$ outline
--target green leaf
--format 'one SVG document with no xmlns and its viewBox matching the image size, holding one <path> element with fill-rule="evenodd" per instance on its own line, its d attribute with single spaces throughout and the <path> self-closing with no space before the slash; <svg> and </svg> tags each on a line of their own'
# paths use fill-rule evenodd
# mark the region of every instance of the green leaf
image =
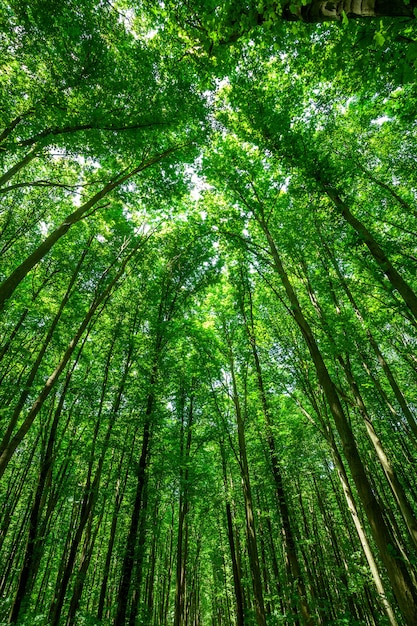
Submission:
<svg viewBox="0 0 417 626">
<path fill-rule="evenodd" d="M 381 32 L 379 31 L 375 33 L 374 38 L 375 41 L 378 46 L 381 47 L 383 46 L 385 42 L 385 38 Z"/>
</svg>

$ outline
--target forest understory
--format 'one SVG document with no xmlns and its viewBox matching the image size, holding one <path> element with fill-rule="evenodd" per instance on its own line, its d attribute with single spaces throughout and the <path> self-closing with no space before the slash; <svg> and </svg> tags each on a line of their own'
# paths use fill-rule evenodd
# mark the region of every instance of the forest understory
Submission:
<svg viewBox="0 0 417 626">
<path fill-rule="evenodd" d="M 417 10 L 415 1 L 336 2 L 260 0 L 11 0 L 0 7 L 0 626 L 417 626 Z"/>
</svg>

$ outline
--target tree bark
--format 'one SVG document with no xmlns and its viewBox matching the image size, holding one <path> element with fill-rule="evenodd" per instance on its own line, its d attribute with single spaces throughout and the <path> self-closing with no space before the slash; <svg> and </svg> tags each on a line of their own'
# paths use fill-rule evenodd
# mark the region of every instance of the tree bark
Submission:
<svg viewBox="0 0 417 626">
<path fill-rule="evenodd" d="M 22 568 L 20 572 L 17 589 L 9 617 L 9 623 L 12 624 L 18 621 L 20 612 L 25 613 L 25 600 L 31 588 L 39 566 L 43 550 L 45 528 L 40 529 L 41 516 L 50 482 L 53 462 L 53 453 L 56 437 L 58 424 L 64 405 L 66 395 L 72 375 L 82 351 L 80 351 L 77 358 L 67 376 L 53 419 L 44 455 L 41 464 L 38 483 L 30 512 L 29 529 Z"/>
<path fill-rule="evenodd" d="M 189 461 L 190 457 L 192 434 L 193 410 L 193 396 L 191 395 L 189 402 L 188 418 L 185 425 L 184 424 L 184 407 L 182 407 L 181 416 L 180 451 L 180 489 L 177 552 L 176 583 L 175 603 L 174 626 L 180 626 L 184 623 L 187 556 L 188 546 L 184 536 L 187 537 L 187 532 L 184 533 L 184 529 L 187 523 L 187 515 L 189 510 L 188 489 Z M 187 431 L 185 446 L 184 450 L 184 425 Z"/>
<path fill-rule="evenodd" d="M 283 14 L 284 19 L 291 20 L 300 20 L 306 22 L 315 23 L 333 21 L 341 21 L 344 13 L 349 18 L 405 17 L 413 18 L 413 7 L 417 5 L 416 0 L 412 0 L 408 4 L 402 0 L 314 0 L 305 4 L 300 2 L 289 2 L 284 5 Z M 296 8 L 291 8 L 294 4 Z"/>
<path fill-rule="evenodd" d="M 324 186 L 324 190 L 343 217 L 355 231 L 368 248 L 371 254 L 376 262 L 390 281 L 392 286 L 399 292 L 415 319 L 417 320 L 417 296 L 405 280 L 394 267 L 379 244 L 377 242 L 367 227 L 357 218 L 352 214 L 347 204 L 343 201 L 335 190 L 328 186 Z"/>
<path fill-rule="evenodd" d="M 392 548 L 396 543 L 386 523 L 380 506 L 376 498 L 357 448 L 356 442 L 349 422 L 344 412 L 335 386 L 330 376 L 318 346 L 312 330 L 304 315 L 295 292 L 282 264 L 277 248 L 264 218 L 262 214 L 255 216 L 266 237 L 274 263 L 275 269 L 281 280 L 289 300 L 292 314 L 304 338 L 314 364 L 319 382 L 323 390 L 330 408 L 331 413 L 342 443 L 344 454 L 347 461 L 361 501 L 370 525 L 371 531 L 390 580 L 395 595 L 405 622 L 409 626 L 414 626 L 417 622 L 417 592 L 407 568 L 404 563 L 393 554 Z"/>
<path fill-rule="evenodd" d="M 111 281 L 101 294 L 97 295 L 94 299 L 89 309 L 68 346 L 61 360 L 47 380 L 44 386 L 17 432 L 10 440 L 4 448 L 0 457 L 0 479 L 6 468 L 16 449 L 25 436 L 60 377 L 71 357 L 77 345 L 83 334 L 89 325 L 94 315 L 101 305 L 110 295 L 112 290 L 123 273 L 128 262 L 134 255 L 138 251 L 136 246 L 126 257 L 123 261 L 116 275 Z"/>
<path fill-rule="evenodd" d="M 11 418 L 0 445 L 0 458 L 8 443 L 27 399 L 32 389 L 32 386 L 44 356 L 51 341 L 56 328 L 71 294 L 73 288 L 78 276 L 92 241 L 92 236 L 87 243 L 83 251 L 75 269 L 71 277 L 67 288 L 59 307 L 49 328 L 40 350 L 33 365 L 32 366 L 14 410 Z"/>
<path fill-rule="evenodd" d="M 375 450 L 378 459 L 381 465 L 408 530 L 410 538 L 413 543 L 417 550 L 417 521 L 413 511 L 408 501 L 404 490 L 375 430 L 370 416 L 365 405 L 357 384 L 353 377 L 348 358 L 345 360 L 339 355 L 339 360 L 345 372 L 353 396 L 359 412 L 364 422 L 369 439 Z"/>
<path fill-rule="evenodd" d="M 245 507 L 246 526 L 248 551 L 252 580 L 257 626 L 266 626 L 266 615 L 263 594 L 256 533 L 254 511 L 252 496 L 244 430 L 244 425 L 241 407 L 238 392 L 232 350 L 229 342 L 229 353 L 230 371 L 232 382 L 233 400 L 237 424 L 239 450 L 240 466 Z"/>
<path fill-rule="evenodd" d="M 111 520 L 111 524 L 109 533 L 109 537 L 103 571 L 100 586 L 100 593 L 97 611 L 97 620 L 102 622 L 109 580 L 111 561 L 116 537 L 116 533 L 118 518 L 127 481 L 127 473 L 125 474 L 122 487 L 120 484 L 120 478 L 117 480 L 115 494 L 115 502 Z M 119 466 L 119 475 L 121 469 L 123 457 L 122 457 Z"/>
<path fill-rule="evenodd" d="M 291 586 L 297 590 L 300 611 L 304 626 L 313 626 L 310 609 L 308 603 L 306 590 L 297 555 L 295 542 L 285 490 L 271 425 L 271 414 L 264 383 L 264 379 L 259 357 L 254 325 L 252 297 L 250 285 L 246 289 L 249 302 L 249 319 L 246 313 L 244 302 L 241 302 L 241 308 L 255 366 L 257 384 L 266 426 L 266 435 L 275 487 L 277 502 L 281 518 L 283 540 L 286 559 L 286 567 L 288 579 Z M 242 286 L 246 283 L 242 274 Z M 290 590 L 289 595 L 293 595 Z"/>
<path fill-rule="evenodd" d="M 26 156 L 17 163 L 6 172 L 0 177 L 0 187 L 4 186 L 11 178 L 32 161 L 38 154 L 38 149 L 35 147 L 33 150 L 26 154 Z"/>
<path fill-rule="evenodd" d="M 354 311 L 356 316 L 367 335 L 371 346 L 383 371 L 385 374 L 397 401 L 401 408 L 411 431 L 414 436 L 413 444 L 417 442 L 417 423 L 399 386 L 392 370 L 370 329 L 366 325 L 365 320 L 353 295 L 338 265 L 337 261 L 325 241 L 320 237 L 320 233 L 318 228 L 318 235 L 338 278 L 338 283 L 346 295 Z M 362 357 L 365 369 L 368 373 L 369 370 L 362 352 L 363 351 L 359 351 Z M 389 407 L 392 413 L 393 407 L 389 404 Z M 388 403 L 385 395 L 384 400 Z"/>
<path fill-rule="evenodd" d="M 150 391 L 148 395 L 143 430 L 141 454 L 139 460 L 137 478 L 136 490 L 130 527 L 127 539 L 121 574 L 118 596 L 119 600 L 113 626 L 125 626 L 131 582 L 135 559 L 137 535 L 138 535 L 140 517 L 142 513 L 143 505 L 143 499 L 149 455 L 151 436 L 151 418 L 155 402 L 154 387 L 156 382 L 157 370 L 157 365 L 154 363 L 150 379 Z"/>
<path fill-rule="evenodd" d="M 227 531 L 230 554 L 232 562 L 232 567 L 234 590 L 236 605 L 236 610 L 237 626 L 244 626 L 245 618 L 244 599 L 241 570 L 239 564 L 239 560 L 237 557 L 237 551 L 234 535 L 234 529 L 232 508 L 228 494 L 229 491 L 228 486 L 227 471 L 226 458 L 223 441 L 219 440 L 220 448 L 226 504 Z"/>
</svg>

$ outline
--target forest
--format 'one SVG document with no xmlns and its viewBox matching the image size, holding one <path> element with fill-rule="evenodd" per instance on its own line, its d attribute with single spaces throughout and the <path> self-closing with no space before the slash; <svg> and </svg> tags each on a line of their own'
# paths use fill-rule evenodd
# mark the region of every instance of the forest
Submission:
<svg viewBox="0 0 417 626">
<path fill-rule="evenodd" d="M 417 2 L 413 0 L 30 0 L 4 0 L 0 14 L 0 626 L 417 626 Z"/>
</svg>

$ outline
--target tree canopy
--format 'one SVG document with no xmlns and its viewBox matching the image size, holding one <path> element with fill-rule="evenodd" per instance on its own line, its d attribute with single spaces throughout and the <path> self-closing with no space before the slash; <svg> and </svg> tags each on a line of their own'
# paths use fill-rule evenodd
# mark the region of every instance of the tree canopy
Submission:
<svg viewBox="0 0 417 626">
<path fill-rule="evenodd" d="M 417 246 L 416 2 L 408 0 L 360 2 L 149 0 L 31 2 L 11 1 L 0 8 L 0 590 L 0 624 L 22 626 L 415 626 L 417 622 Z"/>
</svg>

